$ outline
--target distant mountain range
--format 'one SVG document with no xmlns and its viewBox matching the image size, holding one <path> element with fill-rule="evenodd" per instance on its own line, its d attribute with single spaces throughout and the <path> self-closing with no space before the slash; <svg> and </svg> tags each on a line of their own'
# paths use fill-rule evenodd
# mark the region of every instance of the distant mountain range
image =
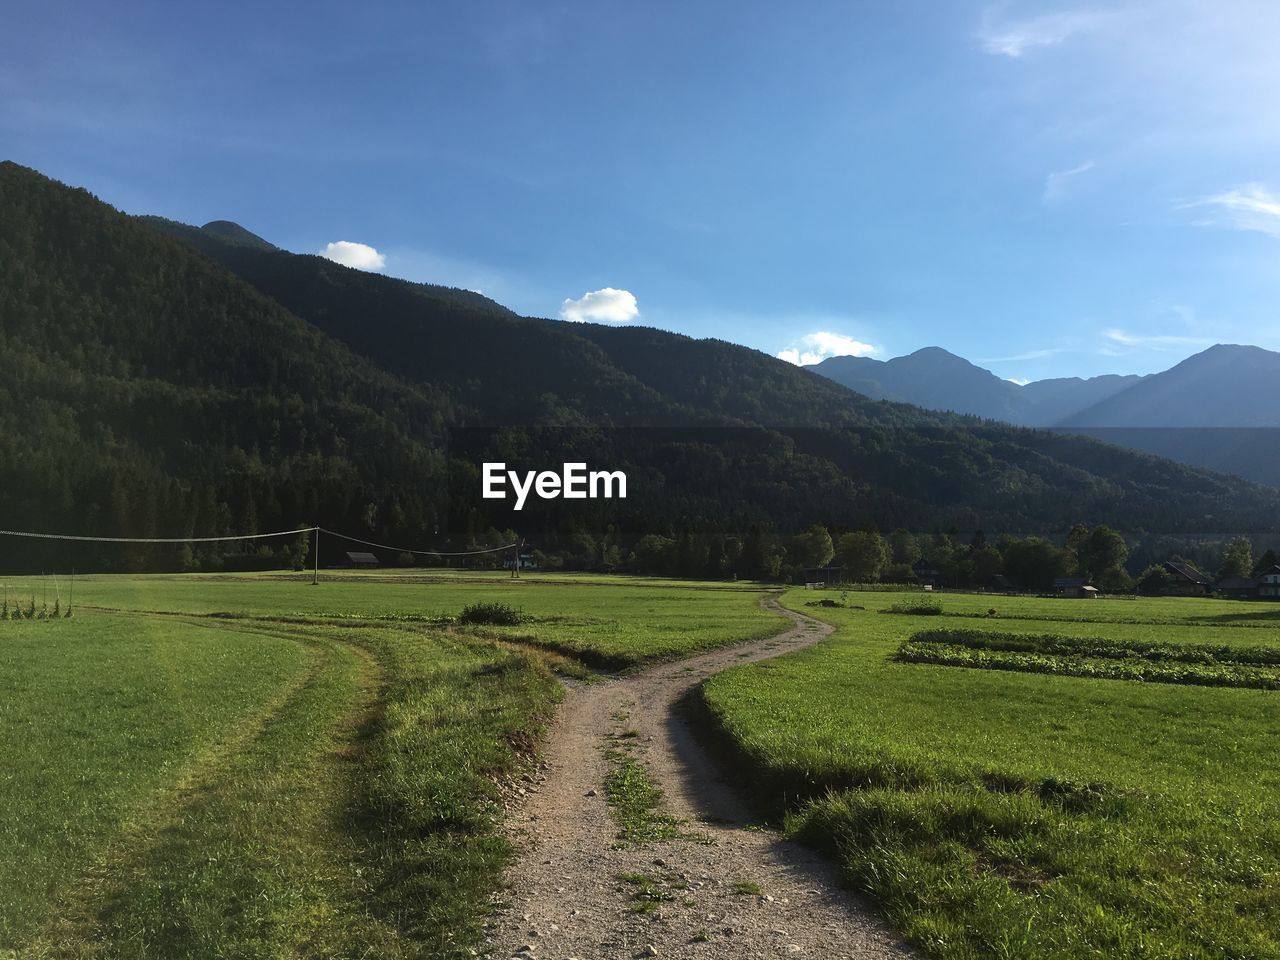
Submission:
<svg viewBox="0 0 1280 960">
<path fill-rule="evenodd" d="M 931 410 L 958 412 L 1009 423 L 1079 433 L 1170 458 L 1272 484 L 1280 483 L 1280 354 L 1254 346 L 1217 344 L 1159 374 L 1048 379 L 1019 386 L 940 348 L 930 347 L 886 362 L 864 357 L 833 357 L 809 368 L 872 399 L 909 403 Z"/>
</svg>

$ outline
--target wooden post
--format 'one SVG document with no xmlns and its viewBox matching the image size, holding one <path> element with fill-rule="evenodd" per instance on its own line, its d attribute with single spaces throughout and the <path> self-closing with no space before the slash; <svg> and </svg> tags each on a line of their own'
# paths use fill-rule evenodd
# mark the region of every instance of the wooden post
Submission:
<svg viewBox="0 0 1280 960">
<path fill-rule="evenodd" d="M 512 572 L 512 578 L 515 579 L 519 578 L 519 569 L 521 549 L 521 541 L 518 537 L 514 544 L 514 554 Z"/>
<path fill-rule="evenodd" d="M 318 585 L 319 581 L 319 555 L 320 529 L 318 526 L 313 528 L 314 569 L 313 578 L 313 585 Z"/>
</svg>

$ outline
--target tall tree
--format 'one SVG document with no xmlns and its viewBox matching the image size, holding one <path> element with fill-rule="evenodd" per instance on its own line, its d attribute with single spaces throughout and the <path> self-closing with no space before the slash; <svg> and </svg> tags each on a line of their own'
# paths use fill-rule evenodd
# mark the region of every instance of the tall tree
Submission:
<svg viewBox="0 0 1280 960">
<path fill-rule="evenodd" d="M 837 553 L 840 563 L 844 566 L 846 578 L 858 582 L 873 582 L 879 579 L 882 571 L 889 559 L 889 549 L 884 539 L 877 533 L 866 531 L 844 534 L 839 540 Z"/>
<path fill-rule="evenodd" d="M 1260 556 L 1253 569 L 1252 575 L 1257 576 L 1266 571 L 1268 571 L 1280 564 L 1280 557 L 1274 549 L 1269 549 Z"/>
<path fill-rule="evenodd" d="M 834 546 L 829 532 L 825 526 L 815 523 L 802 533 L 795 536 L 792 540 L 792 556 L 799 565 L 806 567 L 820 567 L 828 564 L 834 554 Z"/>
<path fill-rule="evenodd" d="M 1114 571 L 1122 569 L 1129 552 L 1128 545 L 1121 535 L 1106 525 L 1098 525 L 1087 532 L 1082 541 L 1077 543 L 1075 549 L 1081 576 L 1092 577 L 1114 576 Z"/>
<path fill-rule="evenodd" d="M 906 529 L 899 527 L 890 534 L 888 540 L 891 553 L 891 563 L 909 566 L 915 564 L 921 557 L 921 549 L 915 537 Z"/>
<path fill-rule="evenodd" d="M 1249 577 L 1254 565 L 1251 542 L 1247 538 L 1237 537 L 1230 541 L 1225 550 L 1218 571 L 1219 578 L 1236 577 Z"/>
</svg>

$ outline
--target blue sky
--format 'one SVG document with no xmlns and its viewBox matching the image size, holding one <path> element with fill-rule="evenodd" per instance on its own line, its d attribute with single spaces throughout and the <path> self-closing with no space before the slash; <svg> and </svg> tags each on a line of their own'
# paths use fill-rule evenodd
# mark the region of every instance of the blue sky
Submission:
<svg viewBox="0 0 1280 960">
<path fill-rule="evenodd" d="M 14 2 L 0 36 L 0 155 L 88 189 L 122 209 L 194 222 L 231 218 L 289 250 L 315 253 L 345 241 L 337 255 L 392 275 L 481 290 L 525 314 L 646 324 L 743 343 L 799 361 L 851 350 L 885 358 L 938 344 L 1012 379 L 1160 370 L 1214 342 L 1249 342 L 1280 350 L 1280 66 L 1280 5 L 1267 0 L 1170 0 L 1084 4 L 993 2 L 562 2 L 185 4 Z"/>
</svg>

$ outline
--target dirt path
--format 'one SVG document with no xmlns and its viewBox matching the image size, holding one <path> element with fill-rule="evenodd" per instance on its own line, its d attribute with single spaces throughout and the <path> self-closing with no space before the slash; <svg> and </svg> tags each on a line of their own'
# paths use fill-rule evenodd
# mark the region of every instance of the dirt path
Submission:
<svg viewBox="0 0 1280 960">
<path fill-rule="evenodd" d="M 773 638 L 716 651 L 604 683 L 572 685 L 552 729 L 542 771 L 511 818 L 521 852 L 503 896 L 510 906 L 499 914 L 489 940 L 490 956 L 588 960 L 664 956 L 714 959 L 787 957 L 876 958 L 911 956 L 881 922 L 839 886 L 833 869 L 814 852 L 786 841 L 774 832 L 751 827 L 745 807 L 695 740 L 676 703 L 698 682 L 732 665 L 769 658 L 822 640 L 833 628 L 767 600 L 765 605 L 794 621 L 791 630 Z M 624 736 L 665 795 L 665 810 L 686 822 L 683 828 L 706 838 L 619 847 L 617 826 L 605 802 L 603 784 L 609 765 L 604 753 Z M 636 894 L 647 892 L 651 913 L 638 912 Z"/>
</svg>

